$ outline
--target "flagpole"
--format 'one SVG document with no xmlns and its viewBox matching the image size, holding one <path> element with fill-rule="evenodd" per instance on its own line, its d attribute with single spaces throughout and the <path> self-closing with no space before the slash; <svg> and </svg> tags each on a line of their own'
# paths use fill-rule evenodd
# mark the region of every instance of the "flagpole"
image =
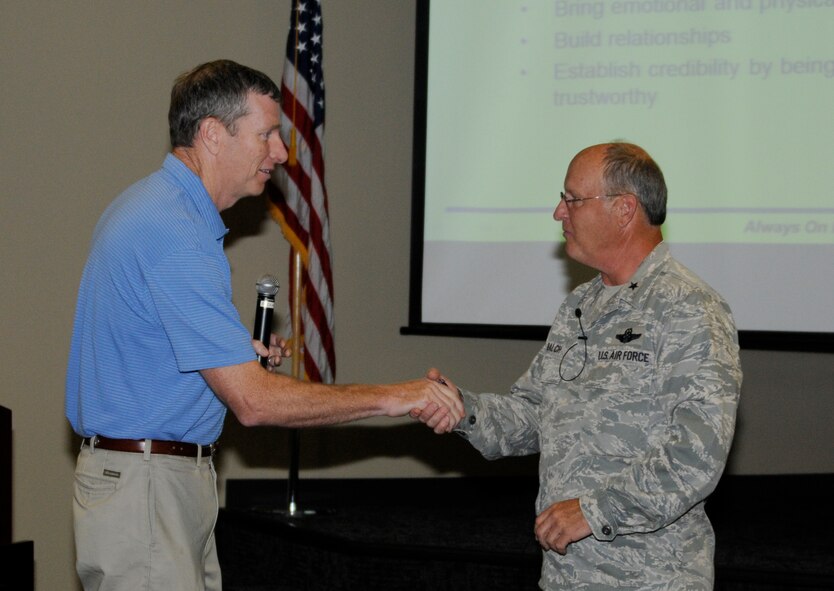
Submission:
<svg viewBox="0 0 834 591">
<path fill-rule="evenodd" d="M 322 137 L 324 126 L 324 89 L 321 65 L 322 20 L 320 3 L 292 0 L 292 6 L 281 89 L 282 103 L 282 136 L 288 148 L 288 158 L 284 168 L 282 194 L 270 203 L 272 213 L 291 245 L 290 273 L 293 283 L 290 295 L 292 331 L 292 374 L 295 379 L 329 383 L 335 379 L 335 357 L 333 338 L 333 297 L 327 195 L 325 187 Z M 289 439 L 290 462 L 287 489 L 288 516 L 314 514 L 310 509 L 299 510 L 297 496 L 300 447 L 300 430 L 290 430 Z M 310 331 L 312 350 L 308 348 L 306 330 Z"/>
<path fill-rule="evenodd" d="M 301 319 L 302 297 L 302 272 L 303 264 L 301 253 L 295 249 L 292 264 L 293 281 L 292 332 L 293 336 L 291 349 L 292 353 L 292 375 L 297 379 L 303 379 L 301 368 L 302 356 L 302 328 Z M 289 435 L 290 464 L 289 469 L 287 495 L 287 509 L 289 516 L 295 516 L 298 512 L 297 492 L 298 480 L 300 436 L 298 429 L 291 429 Z"/>
</svg>

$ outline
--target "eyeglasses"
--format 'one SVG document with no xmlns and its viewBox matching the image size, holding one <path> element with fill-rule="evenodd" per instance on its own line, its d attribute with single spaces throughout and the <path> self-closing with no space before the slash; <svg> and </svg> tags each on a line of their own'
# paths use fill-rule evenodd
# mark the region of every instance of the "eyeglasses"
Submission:
<svg viewBox="0 0 834 591">
<path fill-rule="evenodd" d="M 590 200 L 604 198 L 609 198 L 622 196 L 629 194 L 627 193 L 607 194 L 590 197 L 577 197 L 569 196 L 564 192 L 560 192 L 561 201 L 565 203 L 567 207 L 572 207 L 577 205 L 581 202 L 586 200 Z"/>
</svg>

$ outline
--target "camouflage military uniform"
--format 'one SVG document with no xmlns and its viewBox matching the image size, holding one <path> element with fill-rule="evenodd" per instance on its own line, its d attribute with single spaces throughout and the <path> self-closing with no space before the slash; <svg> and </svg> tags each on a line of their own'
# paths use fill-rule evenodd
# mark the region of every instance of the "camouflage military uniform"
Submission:
<svg viewBox="0 0 834 591">
<path fill-rule="evenodd" d="M 487 458 L 540 453 L 538 514 L 557 501 L 578 498 L 593 534 L 568 546 L 567 555 L 545 552 L 540 586 L 545 589 L 713 589 L 714 534 L 704 510 L 704 498 L 713 490 L 723 470 L 732 439 L 741 380 L 736 331 L 728 306 L 718 294 L 671 256 L 662 242 L 643 262 L 632 279 L 602 303 L 603 283 L 599 277 L 575 289 L 561 306 L 546 343 L 508 395 L 478 394 L 462 390 L 468 413 L 457 430 Z"/>
</svg>

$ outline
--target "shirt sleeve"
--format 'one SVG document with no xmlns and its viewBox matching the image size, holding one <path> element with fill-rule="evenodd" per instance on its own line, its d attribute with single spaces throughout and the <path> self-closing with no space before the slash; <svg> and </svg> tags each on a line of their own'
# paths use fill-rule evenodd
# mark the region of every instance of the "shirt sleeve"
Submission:
<svg viewBox="0 0 834 591">
<path fill-rule="evenodd" d="M 529 455 L 539 452 L 539 409 L 541 401 L 541 388 L 533 378 L 534 373 L 533 369 L 537 363 L 541 363 L 541 355 L 538 355 L 529 370 L 515 383 L 507 394 L 476 394 L 465 390 L 461 391 L 464 401 L 466 413 L 455 431 L 465 438 L 487 459 L 495 459 L 500 457 Z"/>
<path fill-rule="evenodd" d="M 216 256 L 197 250 L 184 250 L 169 255 L 149 271 L 148 285 L 159 319 L 173 350 L 178 369 L 183 372 L 238 364 L 256 359 L 249 333 L 243 325 L 231 298 L 230 274 L 225 257 Z"/>
<path fill-rule="evenodd" d="M 706 497 L 715 487 L 724 468 L 733 436 L 741 382 L 741 375 L 736 332 L 729 310 L 723 302 L 695 293 L 677 304 L 666 316 L 663 341 L 659 351 L 659 369 L 656 390 L 665 400 L 665 422 L 651 429 L 646 454 L 637 458 L 623 471 L 607 475 L 598 487 L 580 498 L 582 509 L 596 539 L 611 540 L 619 534 L 654 531 L 673 522 Z"/>
</svg>

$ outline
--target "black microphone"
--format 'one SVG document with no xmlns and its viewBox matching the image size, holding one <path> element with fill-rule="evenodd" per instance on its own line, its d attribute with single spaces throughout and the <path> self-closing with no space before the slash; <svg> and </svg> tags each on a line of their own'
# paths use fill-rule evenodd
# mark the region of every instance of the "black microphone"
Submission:
<svg viewBox="0 0 834 591">
<path fill-rule="evenodd" d="M 572 344 L 563 355 L 559 365 L 559 375 L 561 379 L 568 382 L 577 379 L 584 370 L 587 363 L 587 353 L 588 339 L 581 322 L 582 313 L 581 309 L 577 307 L 574 311 L 574 314 L 578 321 L 581 335 L 577 337 L 577 343 Z M 563 364 L 567 356 L 579 343 L 581 340 L 583 344 L 583 359 L 582 366 L 576 374 L 572 377 L 568 378 L 563 375 Z"/>
<path fill-rule="evenodd" d="M 260 341 L 268 348 L 270 343 L 270 337 L 272 330 L 272 320 L 275 302 L 275 297 L 279 289 L 278 281 L 273 275 L 265 274 L 259 278 L 256 285 L 258 294 L 257 301 L 255 324 L 253 334 L 253 338 Z M 267 367 L 268 358 L 258 355 L 258 360 L 263 367 Z"/>
<path fill-rule="evenodd" d="M 578 339 L 587 341 L 587 337 L 584 331 L 581 320 L 582 313 L 580 308 L 575 308 L 575 315 L 578 320 L 581 333 L 581 336 L 577 337 Z"/>
</svg>

